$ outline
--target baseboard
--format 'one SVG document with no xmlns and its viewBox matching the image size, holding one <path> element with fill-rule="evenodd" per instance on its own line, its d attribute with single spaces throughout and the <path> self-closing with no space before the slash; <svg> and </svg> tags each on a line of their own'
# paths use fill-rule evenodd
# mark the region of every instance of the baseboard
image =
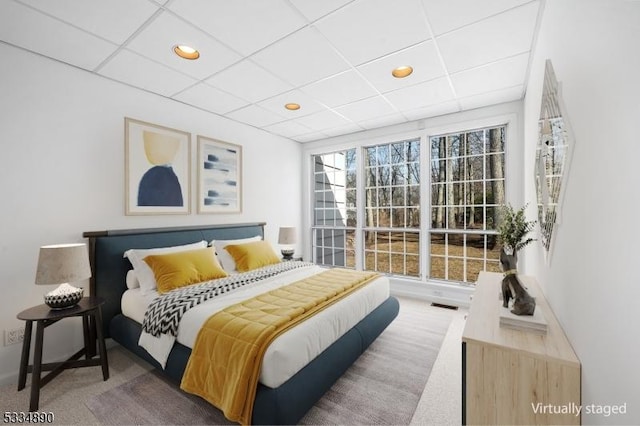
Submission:
<svg viewBox="0 0 640 426">
<path fill-rule="evenodd" d="M 440 304 L 468 308 L 470 305 L 470 299 L 476 287 L 470 285 L 456 284 L 448 284 L 430 281 L 425 282 L 394 277 L 390 277 L 390 290 L 393 295 L 409 297 Z"/>
<path fill-rule="evenodd" d="M 18 378 L 18 372 L 16 371 L 17 372 L 5 374 L 1 376 L 0 377 L 0 386 L 4 386 L 14 384 L 17 386 Z"/>
</svg>

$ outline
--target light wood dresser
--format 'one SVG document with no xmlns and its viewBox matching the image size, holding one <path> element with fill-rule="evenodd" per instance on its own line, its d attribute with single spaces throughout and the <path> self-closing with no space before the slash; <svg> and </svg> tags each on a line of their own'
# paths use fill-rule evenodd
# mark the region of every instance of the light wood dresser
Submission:
<svg viewBox="0 0 640 426">
<path fill-rule="evenodd" d="M 500 309 L 504 309 L 500 298 L 502 273 L 480 272 L 462 338 L 462 424 L 580 424 L 580 415 L 575 413 L 581 404 L 581 367 L 578 359 L 534 278 L 523 276 L 518 277 L 536 298 L 536 309 L 541 309 L 547 322 L 547 331 L 545 335 L 502 327 L 499 323 Z"/>
</svg>

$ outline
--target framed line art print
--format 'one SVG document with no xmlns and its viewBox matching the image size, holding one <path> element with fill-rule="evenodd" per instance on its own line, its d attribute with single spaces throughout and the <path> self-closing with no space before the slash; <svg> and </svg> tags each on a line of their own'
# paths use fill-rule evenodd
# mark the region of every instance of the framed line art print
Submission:
<svg viewBox="0 0 640 426">
<path fill-rule="evenodd" d="M 242 146 L 201 136 L 197 136 L 198 148 L 197 163 L 198 189 L 198 213 L 204 214 L 211 213 L 240 213 L 242 209 Z"/>
<path fill-rule="evenodd" d="M 191 134 L 186 132 L 125 117 L 125 215 L 191 214 L 190 185 Z"/>
</svg>

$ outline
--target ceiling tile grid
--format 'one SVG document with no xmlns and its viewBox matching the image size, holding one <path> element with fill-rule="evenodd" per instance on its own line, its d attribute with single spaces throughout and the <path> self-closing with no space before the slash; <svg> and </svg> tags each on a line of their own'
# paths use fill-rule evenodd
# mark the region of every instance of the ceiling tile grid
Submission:
<svg viewBox="0 0 640 426">
<path fill-rule="evenodd" d="M 49 15 L 31 7 L 11 1 L 1 1 L 0 6 L 0 40 L 46 56 L 54 58 L 71 65 L 90 70 L 97 66 L 117 49 L 116 45 L 102 38 L 65 23 Z"/>
<path fill-rule="evenodd" d="M 216 73 L 241 60 L 242 56 L 220 43 L 212 37 L 173 15 L 165 12 L 161 14 L 141 31 L 127 44 L 126 48 L 143 56 L 147 57 L 199 80 L 205 79 Z M 199 60 L 186 60 L 176 55 L 172 49 L 176 45 L 197 46 L 198 50 L 202 52 Z"/>
<path fill-rule="evenodd" d="M 111 0 L 107 1 L 91 0 L 80 1 L 76 0 L 57 0 L 53 1 L 39 0 L 19 0 L 23 4 L 28 5 L 63 21 L 117 44 L 123 43 L 131 36 L 149 19 L 159 10 L 158 5 L 145 0 Z"/>
<path fill-rule="evenodd" d="M 374 96 L 378 94 L 371 82 L 367 81 L 362 75 L 355 70 L 349 70 L 342 73 L 337 74 L 302 87 L 300 90 L 314 98 L 329 107 L 336 107 L 360 100 L 369 97 Z"/>
<path fill-rule="evenodd" d="M 243 56 L 249 55 L 265 47 L 307 25 L 307 21 L 302 17 L 298 11 L 288 6 L 286 0 L 234 0 L 230 1 L 218 0 L 174 0 L 168 4 L 169 9 L 201 29 L 227 45 L 232 47 Z"/>
<path fill-rule="evenodd" d="M 224 90 L 250 102 L 258 102 L 291 90 L 293 86 L 279 78 L 275 75 L 264 69 L 249 59 L 246 59 L 220 72 L 206 80 L 208 84 Z"/>
<path fill-rule="evenodd" d="M 130 85 L 136 87 L 168 97 L 189 87 L 197 83 L 197 80 L 125 49 L 119 52 L 114 56 L 100 69 L 99 74 Z"/>
<path fill-rule="evenodd" d="M 195 107 L 300 142 L 306 142 L 521 99 L 529 72 L 531 49 L 539 24 L 540 0 L 309 0 L 55 0 L 3 0 L 0 4 L 0 41 Z M 199 60 L 184 60 L 172 52 L 176 44 L 187 44 L 199 50 Z M 404 79 L 393 78 L 391 71 L 397 66 L 413 66 L 413 73 Z M 283 107 L 288 102 L 300 103 L 301 108 L 291 112 Z"/>
<path fill-rule="evenodd" d="M 183 91 L 178 94 L 173 96 L 174 99 L 196 106 L 208 111 L 223 115 L 224 114 L 242 108 L 249 103 L 233 95 L 220 90 L 205 83 L 198 83 Z"/>
<path fill-rule="evenodd" d="M 403 0 L 399 1 L 379 0 L 360 0 L 352 3 L 318 21 L 314 25 L 345 57 L 351 64 L 358 65 L 379 58 L 430 38 L 430 34 L 425 24 L 423 11 L 419 0 Z"/>
</svg>

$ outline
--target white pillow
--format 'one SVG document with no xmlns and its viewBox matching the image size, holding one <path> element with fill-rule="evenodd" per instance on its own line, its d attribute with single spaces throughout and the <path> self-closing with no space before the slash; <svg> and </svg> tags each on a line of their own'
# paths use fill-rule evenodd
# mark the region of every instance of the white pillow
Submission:
<svg viewBox="0 0 640 426">
<path fill-rule="evenodd" d="M 231 273 L 236 272 L 236 266 L 235 262 L 233 258 L 224 248 L 225 246 L 230 245 L 236 245 L 249 243 L 262 240 L 262 236 L 257 236 L 248 238 L 232 240 L 214 240 L 210 242 L 214 247 L 219 261 L 226 272 Z"/>
<path fill-rule="evenodd" d="M 140 284 L 138 279 L 133 269 L 132 269 L 127 272 L 126 279 L 126 284 L 128 289 L 132 289 L 139 288 Z"/>
<path fill-rule="evenodd" d="M 199 242 L 185 245 L 148 249 L 130 249 L 124 252 L 124 257 L 127 257 L 133 266 L 136 275 L 138 279 L 142 294 L 146 294 L 156 289 L 157 286 L 154 274 L 150 267 L 143 260 L 146 256 L 153 255 L 166 254 L 191 250 L 207 247 L 207 242 L 203 240 Z"/>
</svg>

